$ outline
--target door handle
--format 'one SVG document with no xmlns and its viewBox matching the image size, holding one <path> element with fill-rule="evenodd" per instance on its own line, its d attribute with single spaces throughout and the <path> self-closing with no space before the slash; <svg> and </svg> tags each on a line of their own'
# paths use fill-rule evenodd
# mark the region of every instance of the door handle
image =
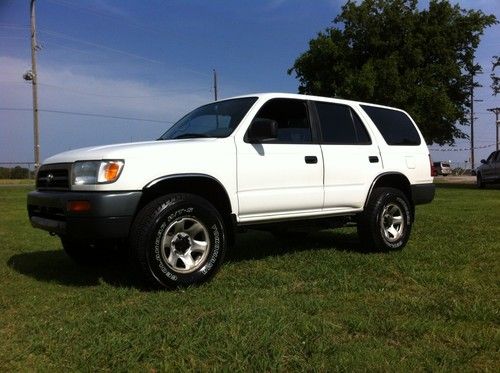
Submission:
<svg viewBox="0 0 500 373">
<path fill-rule="evenodd" d="M 369 156 L 369 162 L 372 163 L 377 163 L 379 162 L 379 158 L 376 156 Z"/>
<path fill-rule="evenodd" d="M 308 164 L 316 164 L 318 161 L 317 157 L 315 156 L 305 156 L 305 163 Z"/>
</svg>

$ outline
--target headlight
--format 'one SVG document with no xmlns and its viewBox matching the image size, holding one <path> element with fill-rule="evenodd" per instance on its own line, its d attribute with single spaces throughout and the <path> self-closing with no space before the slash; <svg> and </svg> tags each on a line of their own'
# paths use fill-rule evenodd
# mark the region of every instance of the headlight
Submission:
<svg viewBox="0 0 500 373">
<path fill-rule="evenodd" d="M 104 161 L 78 161 L 73 164 L 72 171 L 72 184 L 75 185 L 102 184 L 115 182 L 119 177 L 124 165 L 124 161 L 120 160 L 108 160 Z"/>
</svg>

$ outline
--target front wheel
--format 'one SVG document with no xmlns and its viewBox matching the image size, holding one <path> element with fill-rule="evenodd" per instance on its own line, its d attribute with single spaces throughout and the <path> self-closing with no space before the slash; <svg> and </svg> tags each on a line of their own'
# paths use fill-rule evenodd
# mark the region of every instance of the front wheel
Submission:
<svg viewBox="0 0 500 373">
<path fill-rule="evenodd" d="M 167 195 L 151 202 L 140 211 L 133 224 L 130 239 L 130 257 L 140 276 L 147 284 L 156 287 L 179 287 L 199 284 L 208 280 L 216 273 L 223 260 L 226 248 L 226 233 L 222 218 L 217 210 L 206 200 L 195 195 L 178 193 Z"/>
<path fill-rule="evenodd" d="M 403 192 L 397 189 L 384 187 L 374 189 L 371 195 L 364 212 L 359 216 L 358 225 L 358 234 L 365 248 L 378 251 L 401 250 L 406 244 L 410 236 L 412 219 L 410 205 L 409 201 Z"/>
</svg>

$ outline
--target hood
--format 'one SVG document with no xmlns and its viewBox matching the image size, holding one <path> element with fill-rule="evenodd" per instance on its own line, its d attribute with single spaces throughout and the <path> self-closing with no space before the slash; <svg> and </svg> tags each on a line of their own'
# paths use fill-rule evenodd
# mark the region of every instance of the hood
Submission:
<svg viewBox="0 0 500 373">
<path fill-rule="evenodd" d="M 195 139 L 161 140 L 157 141 L 151 141 L 132 143 L 127 143 L 99 146 L 89 147 L 72 150 L 57 154 L 46 159 L 42 164 L 59 163 L 69 163 L 81 160 L 123 159 L 132 158 L 138 156 L 144 156 L 145 153 L 153 153 L 157 151 L 163 150 L 167 147 L 177 148 L 189 146 L 206 145 L 221 140 L 216 138 L 197 138 Z"/>
</svg>

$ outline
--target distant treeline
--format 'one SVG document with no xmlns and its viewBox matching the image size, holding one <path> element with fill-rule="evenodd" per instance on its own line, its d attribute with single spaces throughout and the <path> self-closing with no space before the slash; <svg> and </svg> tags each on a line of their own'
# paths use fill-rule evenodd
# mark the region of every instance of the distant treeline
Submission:
<svg viewBox="0 0 500 373">
<path fill-rule="evenodd" d="M 0 179 L 27 179 L 31 177 L 32 176 L 30 170 L 26 168 L 19 166 L 14 166 L 16 167 L 8 168 L 4 167 L 0 167 Z"/>
</svg>

